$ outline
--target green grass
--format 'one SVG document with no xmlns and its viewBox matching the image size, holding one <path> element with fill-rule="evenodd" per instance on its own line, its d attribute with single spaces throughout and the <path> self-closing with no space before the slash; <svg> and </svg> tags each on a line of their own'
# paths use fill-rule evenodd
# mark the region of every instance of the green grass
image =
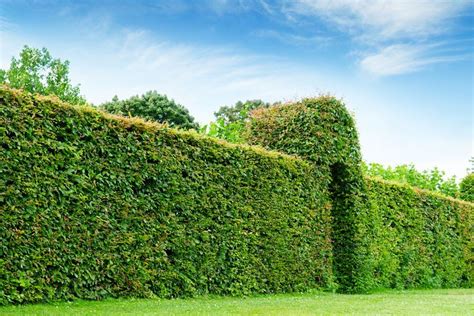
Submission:
<svg viewBox="0 0 474 316">
<path fill-rule="evenodd" d="M 155 299 L 111 299 L 103 301 L 80 301 L 18 306 L 0 307 L 0 315 L 166 315 L 299 315 L 345 315 L 349 314 L 366 315 L 370 314 L 427 315 L 474 315 L 474 289 L 443 289 L 434 290 L 386 291 L 368 295 L 348 295 L 324 293 L 289 294 L 258 296 L 243 298 L 219 297 L 203 297 L 191 299 L 177 299 L 173 300 Z"/>
</svg>

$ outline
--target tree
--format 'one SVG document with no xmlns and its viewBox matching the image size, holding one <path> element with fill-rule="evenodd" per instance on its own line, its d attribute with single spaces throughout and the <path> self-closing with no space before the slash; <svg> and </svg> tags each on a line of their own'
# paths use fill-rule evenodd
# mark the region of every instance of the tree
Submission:
<svg viewBox="0 0 474 316">
<path fill-rule="evenodd" d="M 198 129 L 199 125 L 194 120 L 187 109 L 183 106 L 170 99 L 165 95 L 161 95 L 154 91 L 149 91 L 140 96 L 137 95 L 125 100 L 119 100 L 116 95 L 112 100 L 101 105 L 99 107 L 110 113 L 126 116 L 134 116 L 163 123 L 167 123 L 171 126 L 186 129 Z"/>
<path fill-rule="evenodd" d="M 221 106 L 218 111 L 214 113 L 215 117 L 218 119 L 223 119 L 226 124 L 237 122 L 244 122 L 248 117 L 249 113 L 253 110 L 257 108 L 264 107 L 266 108 L 270 106 L 270 103 L 266 103 L 261 100 L 248 100 L 244 102 L 239 101 L 233 106 Z"/>
<path fill-rule="evenodd" d="M 210 122 L 208 125 L 204 125 L 199 131 L 200 133 L 205 135 L 222 139 L 232 143 L 242 143 L 245 141 L 242 135 L 245 127 L 244 123 L 240 121 L 236 121 L 231 123 L 225 123 L 224 119 L 221 117 L 214 122 Z"/>
<path fill-rule="evenodd" d="M 383 165 L 374 163 L 363 164 L 363 170 L 366 175 L 380 177 L 386 180 L 390 180 L 408 184 L 420 188 L 439 192 L 454 197 L 458 197 L 459 193 L 459 188 L 456 182 L 456 178 L 455 176 L 445 179 L 445 173 L 437 168 L 430 170 L 426 170 L 421 172 L 416 169 L 414 165 L 402 165 L 394 167 L 384 167 Z"/>
<path fill-rule="evenodd" d="M 271 103 L 266 103 L 261 100 L 249 100 L 245 102 L 239 101 L 233 106 L 221 106 L 218 111 L 214 113 L 216 121 L 203 126 L 200 130 L 201 133 L 213 137 L 219 138 L 234 143 L 243 143 L 244 141 L 243 133 L 245 129 L 245 125 L 251 111 L 261 107 L 269 107 Z"/>
<path fill-rule="evenodd" d="M 85 104 L 86 100 L 81 96 L 79 86 L 73 86 L 70 81 L 69 76 L 69 61 L 65 60 L 64 62 L 59 59 L 54 59 L 46 48 L 38 49 L 29 47 L 25 45 L 17 60 L 14 56 L 11 61 L 10 68 L 6 70 L 0 70 L 0 83 L 9 85 L 14 88 L 22 89 L 32 93 L 36 93 L 44 95 L 54 95 L 64 101 L 75 104 Z"/>
</svg>

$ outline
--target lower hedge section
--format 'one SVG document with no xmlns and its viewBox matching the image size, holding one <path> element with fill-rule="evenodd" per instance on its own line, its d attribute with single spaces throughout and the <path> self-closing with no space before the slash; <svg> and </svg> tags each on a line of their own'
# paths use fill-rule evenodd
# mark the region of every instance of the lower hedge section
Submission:
<svg viewBox="0 0 474 316">
<path fill-rule="evenodd" d="M 366 223 L 373 233 L 371 240 L 370 251 L 373 261 L 373 287 L 384 288 L 445 288 L 470 287 L 474 286 L 474 238 L 474 204 L 458 200 L 436 193 L 378 179 L 366 178 L 366 185 L 371 204 L 371 223 Z"/>
<path fill-rule="evenodd" d="M 326 179 L 310 164 L 300 159 L 250 147 L 227 144 L 189 132 L 182 132 L 159 125 L 107 115 L 91 108 L 77 108 L 49 98 L 35 97 L 2 86 L 0 93 L 0 198 L 1 206 L 0 229 L 0 300 L 2 304 L 66 300 L 76 298 L 93 299 L 122 296 L 150 297 L 179 297 L 206 294 L 243 295 L 251 293 L 270 293 L 296 291 L 332 286 L 332 253 L 330 235 L 330 203 L 325 187 Z"/>
</svg>

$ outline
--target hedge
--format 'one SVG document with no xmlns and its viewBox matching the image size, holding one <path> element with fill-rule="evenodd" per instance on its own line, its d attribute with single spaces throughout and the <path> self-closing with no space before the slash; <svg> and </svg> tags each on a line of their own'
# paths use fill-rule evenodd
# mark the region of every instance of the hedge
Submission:
<svg viewBox="0 0 474 316">
<path fill-rule="evenodd" d="M 374 178 L 366 178 L 367 188 L 371 203 L 371 211 L 374 222 L 374 234 L 370 248 L 370 252 L 373 257 L 373 274 L 374 286 L 380 288 L 441 288 L 472 287 L 474 283 L 474 230 L 474 205 L 470 203 L 448 197 L 441 194 L 415 188 L 405 184 L 396 183 Z"/>
<path fill-rule="evenodd" d="M 1 304 L 125 296 L 146 297 L 178 297 L 208 294 L 243 295 L 253 293 L 272 293 L 333 287 L 330 205 L 324 177 L 315 166 L 301 159 L 248 146 L 233 145 L 195 134 L 140 120 L 116 117 L 89 107 L 75 107 L 48 97 L 33 96 L 2 86 L 0 90 L 0 136 L 2 149 L 0 153 L 0 300 Z"/>
<path fill-rule="evenodd" d="M 0 94 L 0 304 L 38 302 L 79 298 L 94 299 L 123 296 L 146 297 L 180 297 L 207 294 L 238 295 L 300 291 L 316 288 L 336 288 L 344 292 L 365 292 L 378 288 L 458 287 L 474 285 L 474 204 L 408 186 L 362 176 L 360 151 L 355 123 L 342 102 L 328 96 L 254 111 L 246 129 L 247 141 L 285 154 L 247 145 L 235 145 L 190 132 L 175 130 L 165 125 L 110 115 L 89 107 L 75 107 L 47 97 L 34 96 L 2 86 Z"/>
<path fill-rule="evenodd" d="M 308 98 L 296 103 L 285 104 L 273 106 L 267 109 L 263 108 L 254 110 L 247 126 L 245 137 L 250 144 L 260 145 L 267 149 L 276 150 L 311 161 L 327 180 L 326 184 L 332 201 L 332 216 L 334 255 L 334 269 L 336 280 L 342 292 L 365 292 L 373 287 L 368 249 L 371 222 L 368 201 L 361 166 L 361 158 L 359 142 L 354 120 L 341 101 L 329 96 L 323 96 L 318 98 Z"/>
<path fill-rule="evenodd" d="M 345 292 L 365 292 L 378 288 L 449 287 L 473 286 L 473 215 L 474 205 L 438 194 L 375 179 L 365 178 L 361 170 L 361 158 L 357 133 L 354 121 L 342 102 L 332 97 L 324 96 L 319 98 L 304 99 L 296 103 L 255 110 L 247 126 L 246 137 L 250 143 L 304 158 L 312 163 L 331 180 L 327 182 L 332 204 L 334 270 L 339 289 Z"/>
</svg>

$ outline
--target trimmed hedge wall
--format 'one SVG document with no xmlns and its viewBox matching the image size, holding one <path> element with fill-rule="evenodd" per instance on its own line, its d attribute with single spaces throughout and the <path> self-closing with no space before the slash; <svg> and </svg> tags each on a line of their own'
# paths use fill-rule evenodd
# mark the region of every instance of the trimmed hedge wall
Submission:
<svg viewBox="0 0 474 316">
<path fill-rule="evenodd" d="M 332 97 L 305 99 L 294 104 L 286 104 L 253 111 L 247 127 L 246 137 L 250 143 L 262 145 L 266 148 L 302 157 L 313 162 L 318 169 L 329 178 L 328 185 L 332 206 L 334 269 L 337 282 L 343 292 L 364 292 L 377 288 L 452 287 L 473 286 L 473 267 L 474 205 L 431 192 L 364 177 L 361 171 L 361 159 L 355 123 L 343 103 Z"/>
<path fill-rule="evenodd" d="M 474 286 L 474 212 L 474 204 L 455 199 L 436 193 L 411 187 L 412 186 L 371 178 L 365 178 L 371 203 L 371 210 L 374 221 L 375 232 L 370 248 L 374 263 L 373 279 L 375 288 L 409 288 L 470 287 Z"/>
<path fill-rule="evenodd" d="M 244 136 L 250 144 L 260 145 L 271 150 L 276 150 L 301 157 L 314 163 L 315 167 L 326 177 L 326 183 L 332 202 L 332 216 L 334 255 L 334 268 L 336 280 L 342 292 L 365 292 L 373 287 L 371 273 L 371 260 L 368 252 L 371 234 L 369 205 L 366 193 L 365 184 L 361 168 L 361 157 L 357 131 L 354 120 L 341 101 L 329 96 L 304 99 L 297 103 L 277 105 L 267 109 L 261 108 L 253 111 Z"/>
<path fill-rule="evenodd" d="M 452 287 L 474 286 L 474 204 L 404 185 L 363 177 L 360 166 L 361 158 L 354 121 L 341 102 L 329 96 L 255 111 L 247 127 L 246 137 L 252 143 L 301 157 L 296 157 L 249 146 L 235 145 L 189 132 L 175 130 L 162 125 L 110 115 L 88 107 L 75 107 L 47 97 L 32 96 L 3 86 L 0 92 L 0 304 L 39 302 L 60 299 L 136 296 L 182 297 L 203 294 L 234 295 L 299 291 L 317 288 L 337 288 L 345 292 L 363 292 L 376 288 Z"/>
<path fill-rule="evenodd" d="M 333 286 L 330 205 L 324 177 L 315 166 L 300 159 L 247 146 L 232 145 L 209 138 L 136 119 L 114 117 L 88 107 L 77 108 L 51 98 L 28 95 L 2 86 L 0 90 L 0 200 L 1 206 L 0 229 L 0 304 L 19 303 L 78 298 L 95 299 L 111 296 L 177 297 L 211 293 L 236 295 L 296 291 Z"/>
</svg>

